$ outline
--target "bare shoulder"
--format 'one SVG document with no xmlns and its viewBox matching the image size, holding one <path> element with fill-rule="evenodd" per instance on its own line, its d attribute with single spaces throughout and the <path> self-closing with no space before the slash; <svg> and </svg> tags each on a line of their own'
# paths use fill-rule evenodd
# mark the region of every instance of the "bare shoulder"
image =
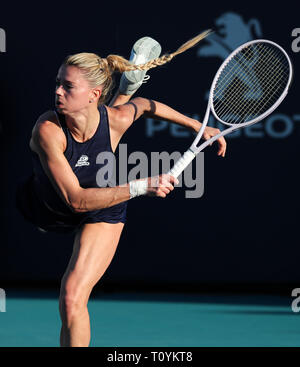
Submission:
<svg viewBox="0 0 300 367">
<path fill-rule="evenodd" d="M 145 103 L 146 99 L 139 97 L 137 97 L 122 105 L 118 105 L 113 107 L 106 107 L 108 112 L 109 121 L 112 129 L 119 130 L 123 132 L 137 119 L 145 112 Z"/>
<path fill-rule="evenodd" d="M 66 140 L 65 135 L 62 130 L 60 124 L 54 111 L 49 110 L 39 116 L 32 130 L 32 135 L 30 141 L 30 149 L 38 153 L 42 145 L 56 145 L 57 147 L 61 147 L 64 151 L 66 147 Z"/>
<path fill-rule="evenodd" d="M 120 106 L 110 107 L 106 106 L 106 108 L 110 125 L 111 128 L 116 128 L 121 124 L 119 123 L 125 122 L 127 117 L 126 114 L 126 110 L 124 109 L 124 105 L 118 105 Z"/>
</svg>

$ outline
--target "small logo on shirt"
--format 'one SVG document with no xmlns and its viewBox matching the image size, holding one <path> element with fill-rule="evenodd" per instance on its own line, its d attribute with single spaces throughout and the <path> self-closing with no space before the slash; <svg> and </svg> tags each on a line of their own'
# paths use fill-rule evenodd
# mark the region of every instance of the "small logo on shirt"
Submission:
<svg viewBox="0 0 300 367">
<path fill-rule="evenodd" d="M 90 162 L 88 162 L 88 158 L 89 160 L 88 156 L 84 155 L 82 155 L 77 162 L 75 166 L 75 167 L 82 166 L 86 166 L 90 165 Z"/>
</svg>

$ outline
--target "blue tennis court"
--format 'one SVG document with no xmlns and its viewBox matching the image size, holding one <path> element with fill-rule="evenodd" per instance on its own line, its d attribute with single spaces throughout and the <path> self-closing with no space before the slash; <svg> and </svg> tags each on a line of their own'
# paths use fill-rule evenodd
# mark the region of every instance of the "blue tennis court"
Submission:
<svg viewBox="0 0 300 367">
<path fill-rule="evenodd" d="M 292 298 L 274 295 L 234 294 L 205 294 L 116 292 L 103 294 L 98 292 L 91 299 L 89 303 L 92 331 L 91 346 L 98 347 L 255 347 L 300 347 L 300 314 L 292 312 L 291 305 Z M 6 289 L 6 312 L 0 313 L 0 347 L 59 347 L 59 338 L 60 322 L 58 310 L 58 293 L 50 291 L 14 290 Z"/>
</svg>

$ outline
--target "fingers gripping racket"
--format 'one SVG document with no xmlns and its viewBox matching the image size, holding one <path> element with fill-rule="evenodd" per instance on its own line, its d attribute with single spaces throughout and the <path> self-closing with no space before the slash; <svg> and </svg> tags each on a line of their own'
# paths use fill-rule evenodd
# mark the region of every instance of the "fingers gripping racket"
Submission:
<svg viewBox="0 0 300 367">
<path fill-rule="evenodd" d="M 292 79 L 292 65 L 288 55 L 281 47 L 272 41 L 264 40 L 253 40 L 242 45 L 230 54 L 220 67 L 213 81 L 210 91 L 208 104 L 205 116 L 200 130 L 191 146 L 168 173 L 177 178 L 195 157 L 200 152 L 207 146 L 219 138 L 228 134 L 237 129 L 251 125 L 262 120 L 276 109 L 286 96 Z M 207 123 L 211 111 L 216 119 L 227 126 L 228 128 L 201 144 L 199 144 Z"/>
</svg>

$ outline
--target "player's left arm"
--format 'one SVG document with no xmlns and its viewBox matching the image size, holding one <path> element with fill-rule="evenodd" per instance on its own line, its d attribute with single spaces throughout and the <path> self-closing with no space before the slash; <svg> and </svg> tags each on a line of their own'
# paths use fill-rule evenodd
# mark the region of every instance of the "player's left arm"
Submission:
<svg viewBox="0 0 300 367">
<path fill-rule="evenodd" d="M 180 125 L 197 133 L 200 129 L 202 125 L 200 122 L 183 114 L 164 104 L 156 101 L 140 97 L 137 97 L 125 104 L 116 106 L 110 109 L 111 111 L 110 124 L 114 135 L 120 139 L 122 136 L 133 123 L 135 121 L 142 116 L 146 117 L 150 117 L 156 120 L 162 121 L 162 120 Z M 206 140 L 220 133 L 221 130 L 207 126 L 202 137 Z M 224 157 L 226 149 L 226 142 L 223 136 L 217 140 L 219 145 L 218 154 Z"/>
<path fill-rule="evenodd" d="M 125 104 L 129 101 L 132 96 L 133 95 L 129 95 L 121 94 L 119 90 L 119 88 L 107 106 L 112 107 L 120 105 Z"/>
</svg>

